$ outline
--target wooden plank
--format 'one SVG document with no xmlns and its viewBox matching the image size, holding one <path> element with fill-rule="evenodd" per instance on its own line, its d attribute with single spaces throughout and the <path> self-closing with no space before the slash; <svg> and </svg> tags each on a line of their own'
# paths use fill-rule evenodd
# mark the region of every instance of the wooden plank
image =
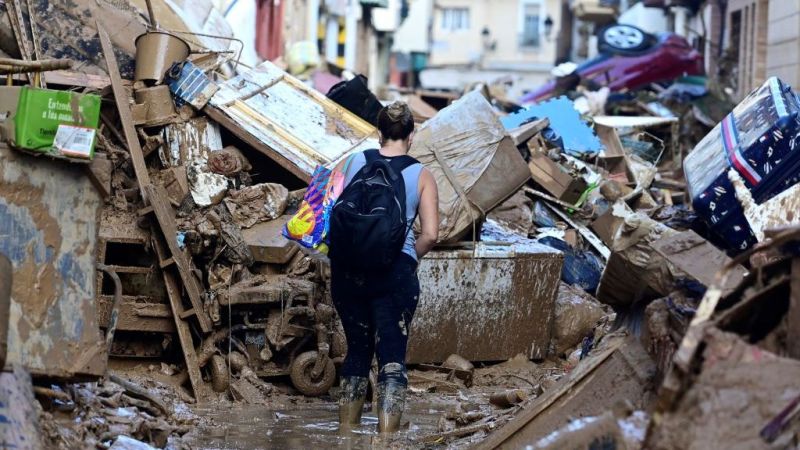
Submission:
<svg viewBox="0 0 800 450">
<path fill-rule="evenodd" d="M 183 352 L 189 378 L 195 396 L 198 401 L 208 397 L 208 393 L 201 374 L 198 360 L 188 323 L 179 317 L 182 310 L 182 303 L 180 291 L 174 275 L 169 271 L 162 271 L 167 293 L 181 347 Z"/>
<path fill-rule="evenodd" d="M 161 269 L 163 269 L 171 265 L 175 264 L 175 262 L 174 258 L 170 257 L 168 257 L 168 258 L 164 260 L 159 262 L 159 265 Z"/>
<path fill-rule="evenodd" d="M 99 36 L 105 58 L 113 92 L 123 130 L 142 197 L 147 202 L 146 187 L 151 183 L 142 151 L 134 125 L 126 91 L 123 86 L 116 58 L 107 32 L 99 22 L 96 22 Z"/>
<path fill-rule="evenodd" d="M 245 130 L 223 111 L 215 107 L 208 105 L 203 110 L 207 115 L 221 126 L 229 131 L 256 150 L 262 153 L 274 161 L 282 167 L 306 183 L 310 181 L 310 174 L 306 173 L 287 158 L 267 145 Z"/>
<path fill-rule="evenodd" d="M 86 73 L 68 70 L 57 70 L 43 73 L 44 78 L 47 83 L 64 86 L 90 88 L 88 89 L 100 90 L 111 84 L 110 78 L 106 76 Z"/>
<path fill-rule="evenodd" d="M 775 279 L 773 279 L 765 286 L 752 292 L 748 290 L 746 294 L 735 304 L 729 308 L 717 314 L 713 322 L 717 328 L 726 329 L 751 317 L 757 304 L 769 301 L 778 297 L 779 292 L 776 292 L 790 284 L 790 278 L 788 274 Z"/>
<path fill-rule="evenodd" d="M 106 266 L 112 271 L 122 274 L 148 274 L 153 271 L 153 267 L 131 266 Z"/>
<path fill-rule="evenodd" d="M 155 303 L 154 299 L 143 299 L 133 296 L 123 296 L 119 308 L 119 313 L 116 331 L 134 331 L 168 333 L 176 333 L 171 307 L 165 303 Z M 97 314 L 99 326 L 104 329 L 108 327 L 111 311 L 113 296 L 102 295 L 97 298 Z"/>
<path fill-rule="evenodd" d="M 791 273 L 790 300 L 789 308 L 787 314 L 787 351 L 789 356 L 796 359 L 800 359 L 800 258 L 794 258 L 792 261 Z"/>
<path fill-rule="evenodd" d="M 550 125 L 549 119 L 545 118 L 539 120 L 533 121 L 511 130 L 506 133 L 510 136 L 516 146 L 521 145 L 546 128 Z"/>
<path fill-rule="evenodd" d="M 19 20 L 16 11 L 16 2 L 12 0 L 6 3 L 6 10 L 8 15 L 8 19 L 19 50 L 20 52 L 20 56 L 25 60 L 25 45 L 22 39 L 21 27 L 18 21 Z"/>
<path fill-rule="evenodd" d="M 175 212 L 169 202 L 166 190 L 161 186 L 149 185 L 147 189 L 148 197 L 168 248 L 170 255 L 163 255 L 165 258 L 158 257 L 162 262 L 171 256 L 175 262 L 185 290 L 192 306 L 198 312 L 197 317 L 201 330 L 205 333 L 211 333 L 213 326 L 208 316 L 203 312 L 202 291 L 199 281 L 193 272 L 193 264 L 189 258 L 178 245 L 176 240 L 177 228 L 175 221 Z"/>
<path fill-rule="evenodd" d="M 525 185 L 523 188 L 525 192 L 534 196 L 557 204 L 571 210 L 580 209 L 574 205 L 568 203 L 558 199 L 548 194 L 538 190 L 531 188 Z"/>
<path fill-rule="evenodd" d="M 565 213 L 559 209 L 545 202 L 545 205 L 579 232 L 603 257 L 607 262 L 611 254 L 610 249 L 591 231 L 583 225 L 573 220 Z"/>
</svg>

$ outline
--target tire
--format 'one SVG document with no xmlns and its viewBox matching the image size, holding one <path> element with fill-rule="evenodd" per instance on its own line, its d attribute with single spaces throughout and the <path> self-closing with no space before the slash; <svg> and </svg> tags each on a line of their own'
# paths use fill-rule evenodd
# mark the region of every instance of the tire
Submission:
<svg viewBox="0 0 800 450">
<path fill-rule="evenodd" d="M 228 367 L 224 357 L 217 355 L 213 355 L 210 362 L 210 368 L 213 390 L 216 392 L 225 392 L 228 388 L 230 384 L 230 380 L 228 371 Z"/>
<path fill-rule="evenodd" d="M 600 51 L 610 53 L 634 53 L 641 52 L 651 47 L 653 40 L 653 36 L 634 26 L 623 24 L 613 24 L 601 30 L 598 37 L 598 47 Z"/>
<path fill-rule="evenodd" d="M 294 387 L 300 391 L 304 395 L 313 397 L 320 396 L 328 392 L 333 385 L 336 377 L 335 367 L 333 362 L 330 358 L 326 358 L 324 365 L 323 372 L 318 379 L 312 378 L 311 373 L 317 358 L 317 351 L 309 351 L 299 355 L 293 360 L 290 370 L 290 378 Z"/>
</svg>

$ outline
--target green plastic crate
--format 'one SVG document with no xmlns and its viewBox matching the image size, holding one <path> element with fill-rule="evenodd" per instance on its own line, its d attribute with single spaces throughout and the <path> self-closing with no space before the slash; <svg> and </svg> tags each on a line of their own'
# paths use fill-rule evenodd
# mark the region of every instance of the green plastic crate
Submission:
<svg viewBox="0 0 800 450">
<path fill-rule="evenodd" d="M 79 94 L 74 92 L 24 87 L 20 93 L 19 102 L 15 116 L 15 144 L 19 147 L 27 150 L 60 156 L 92 158 L 96 139 L 92 130 L 98 129 L 101 101 L 99 95 L 89 94 Z M 88 152 L 75 153 L 54 147 L 54 140 L 61 125 L 62 133 L 71 131 L 75 138 L 85 140 L 80 146 L 86 148 Z M 87 129 L 85 133 L 81 133 L 81 129 Z"/>
</svg>

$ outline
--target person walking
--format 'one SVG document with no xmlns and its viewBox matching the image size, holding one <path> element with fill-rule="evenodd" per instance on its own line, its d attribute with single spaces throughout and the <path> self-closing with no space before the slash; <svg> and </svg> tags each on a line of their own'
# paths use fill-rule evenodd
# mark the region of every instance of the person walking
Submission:
<svg viewBox="0 0 800 450">
<path fill-rule="evenodd" d="M 368 377 L 374 354 L 378 361 L 377 410 L 379 432 L 388 433 L 398 430 L 405 405 L 407 378 L 405 362 L 410 326 L 419 298 L 420 289 L 416 271 L 419 260 L 432 249 L 438 238 L 438 195 L 436 182 L 432 174 L 416 160 L 407 154 L 413 139 L 414 123 L 411 111 L 405 103 L 397 102 L 382 109 L 378 115 L 381 148 L 357 153 L 339 166 L 345 177 L 344 189 L 331 210 L 329 234 L 332 300 L 342 322 L 347 342 L 347 353 L 341 368 L 339 411 L 340 427 L 346 428 L 359 424 L 368 385 Z M 417 237 L 412 229 L 417 216 L 420 220 L 421 234 Z"/>
</svg>

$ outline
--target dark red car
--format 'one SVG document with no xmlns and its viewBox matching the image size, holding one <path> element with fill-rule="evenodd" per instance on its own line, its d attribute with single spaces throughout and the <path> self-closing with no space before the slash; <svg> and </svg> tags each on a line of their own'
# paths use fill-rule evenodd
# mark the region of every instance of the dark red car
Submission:
<svg viewBox="0 0 800 450">
<path fill-rule="evenodd" d="M 607 86 L 611 91 L 634 90 L 655 83 L 670 81 L 684 75 L 703 75 L 703 59 L 701 53 L 691 47 L 685 39 L 673 33 L 649 34 L 631 25 L 615 24 L 604 29 L 599 36 L 599 45 L 600 55 L 579 65 L 574 72 L 584 84 L 588 81 L 592 81 L 601 86 Z M 524 105 L 535 103 L 558 94 L 555 79 L 523 96 L 519 102 Z"/>
</svg>

